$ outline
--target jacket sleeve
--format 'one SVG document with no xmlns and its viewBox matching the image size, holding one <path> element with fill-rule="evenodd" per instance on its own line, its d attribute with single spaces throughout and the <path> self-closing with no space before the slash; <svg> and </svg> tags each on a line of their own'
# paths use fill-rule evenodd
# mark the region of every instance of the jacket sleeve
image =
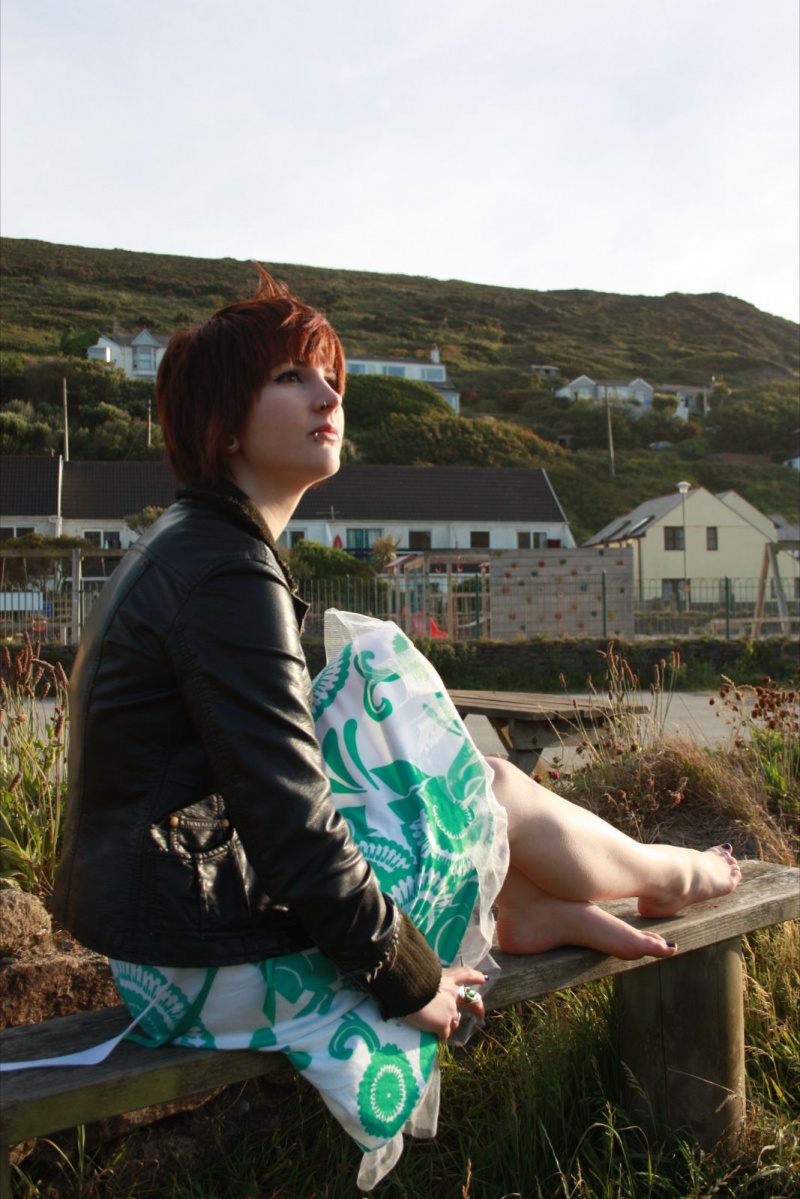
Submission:
<svg viewBox="0 0 800 1199">
<path fill-rule="evenodd" d="M 435 996 L 442 972 L 437 958 L 407 916 L 384 894 L 333 803 L 310 710 L 310 686 L 292 599 L 284 582 L 264 563 L 245 556 L 208 575 L 195 587 L 178 614 L 169 639 L 169 649 L 195 727 L 199 730 L 215 781 L 253 869 L 272 900 L 290 908 L 320 949 L 377 998 L 384 1016 L 402 1016 L 419 1009 Z"/>
</svg>

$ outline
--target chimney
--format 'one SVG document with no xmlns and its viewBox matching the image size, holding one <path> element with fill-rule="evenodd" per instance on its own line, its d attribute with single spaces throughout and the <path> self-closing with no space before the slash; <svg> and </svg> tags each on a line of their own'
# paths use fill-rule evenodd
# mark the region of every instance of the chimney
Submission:
<svg viewBox="0 0 800 1199">
<path fill-rule="evenodd" d="M 435 342 L 431 350 L 431 362 L 438 364 L 440 363 L 440 352 L 437 344 Z"/>
</svg>

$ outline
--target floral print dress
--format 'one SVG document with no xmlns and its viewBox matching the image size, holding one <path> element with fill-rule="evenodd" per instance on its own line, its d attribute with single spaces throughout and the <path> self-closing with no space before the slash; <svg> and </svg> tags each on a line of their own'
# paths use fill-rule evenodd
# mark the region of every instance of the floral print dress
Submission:
<svg viewBox="0 0 800 1199">
<path fill-rule="evenodd" d="M 395 624 L 330 609 L 324 621 L 328 664 L 313 682 L 313 714 L 333 797 L 385 892 L 407 911 L 444 964 L 486 965 L 493 934 L 492 905 L 508 867 L 505 813 L 492 796 L 492 771 L 474 747 L 436 672 Z M 404 1134 L 434 1136 L 440 1098 L 436 1038 L 399 1020 L 382 1020 L 375 1002 L 318 950 L 311 949 L 284 957 L 208 970 L 111 962 L 118 989 L 149 1044 L 171 1040 L 184 1045 L 282 1051 L 321 1094 L 328 1108 L 365 1152 L 357 1185 L 370 1190 L 392 1167 L 402 1151 Z"/>
</svg>

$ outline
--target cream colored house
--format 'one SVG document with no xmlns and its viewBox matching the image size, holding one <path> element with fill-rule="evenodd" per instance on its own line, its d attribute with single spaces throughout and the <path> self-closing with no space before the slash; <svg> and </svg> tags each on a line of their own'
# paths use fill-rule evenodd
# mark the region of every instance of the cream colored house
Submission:
<svg viewBox="0 0 800 1199">
<path fill-rule="evenodd" d="M 766 546 L 782 540 L 776 523 L 732 490 L 713 495 L 701 486 L 647 501 L 625 516 L 611 522 L 586 542 L 586 546 L 632 547 L 634 576 L 640 598 L 652 599 L 658 596 L 669 602 L 683 596 L 687 581 L 689 597 L 699 594 L 702 583 L 704 598 L 711 602 L 715 590 L 708 583 L 718 582 L 720 599 L 724 593 L 727 579 L 735 597 L 745 580 L 750 584 L 760 578 L 764 567 Z M 775 555 L 784 594 L 788 599 L 800 597 L 800 562 L 790 550 L 778 550 Z"/>
</svg>

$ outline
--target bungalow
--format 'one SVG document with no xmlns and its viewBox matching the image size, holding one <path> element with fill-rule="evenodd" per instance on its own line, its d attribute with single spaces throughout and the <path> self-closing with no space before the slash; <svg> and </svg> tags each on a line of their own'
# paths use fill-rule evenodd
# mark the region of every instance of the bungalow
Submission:
<svg viewBox="0 0 800 1199">
<path fill-rule="evenodd" d="M 651 408 L 655 396 L 668 396 L 676 401 L 675 416 L 685 422 L 694 413 L 706 414 L 708 406 L 709 397 L 713 389 L 713 379 L 710 387 L 676 384 L 661 384 L 654 386 L 639 377 L 629 381 L 613 380 L 594 380 L 586 375 L 581 375 L 554 393 L 556 397 L 570 400 L 583 399 L 598 404 L 609 402 L 630 405 L 629 413 L 633 416 L 640 416 Z"/>
<path fill-rule="evenodd" d="M 574 547 L 575 543 L 566 518 L 544 470 L 406 466 L 373 466 L 352 464 L 343 466 L 339 473 L 305 494 L 284 535 L 289 545 L 305 538 L 340 547 L 358 556 L 367 556 L 378 538 L 391 536 L 400 548 L 413 551 L 440 550 L 528 549 Z"/>
<path fill-rule="evenodd" d="M 603 403 L 607 400 L 613 403 L 629 403 L 646 407 L 651 405 L 654 387 L 639 377 L 629 381 L 615 380 L 594 380 L 586 375 L 581 375 L 555 392 L 555 396 L 573 401 L 577 399 L 587 399 L 594 403 Z"/>
<path fill-rule="evenodd" d="M 566 518 L 544 470 L 344 465 L 337 475 L 305 494 L 282 539 L 286 545 L 308 538 L 367 558 L 378 537 L 393 536 L 400 547 L 417 551 L 431 549 L 470 550 L 574 547 L 574 541 Z M 137 538 L 125 519 L 149 506 L 166 507 L 173 501 L 176 486 L 165 463 L 63 461 L 60 457 L 9 457 L 0 457 L 0 540 L 30 532 L 84 537 L 100 548 L 128 548 Z"/>
</svg>

